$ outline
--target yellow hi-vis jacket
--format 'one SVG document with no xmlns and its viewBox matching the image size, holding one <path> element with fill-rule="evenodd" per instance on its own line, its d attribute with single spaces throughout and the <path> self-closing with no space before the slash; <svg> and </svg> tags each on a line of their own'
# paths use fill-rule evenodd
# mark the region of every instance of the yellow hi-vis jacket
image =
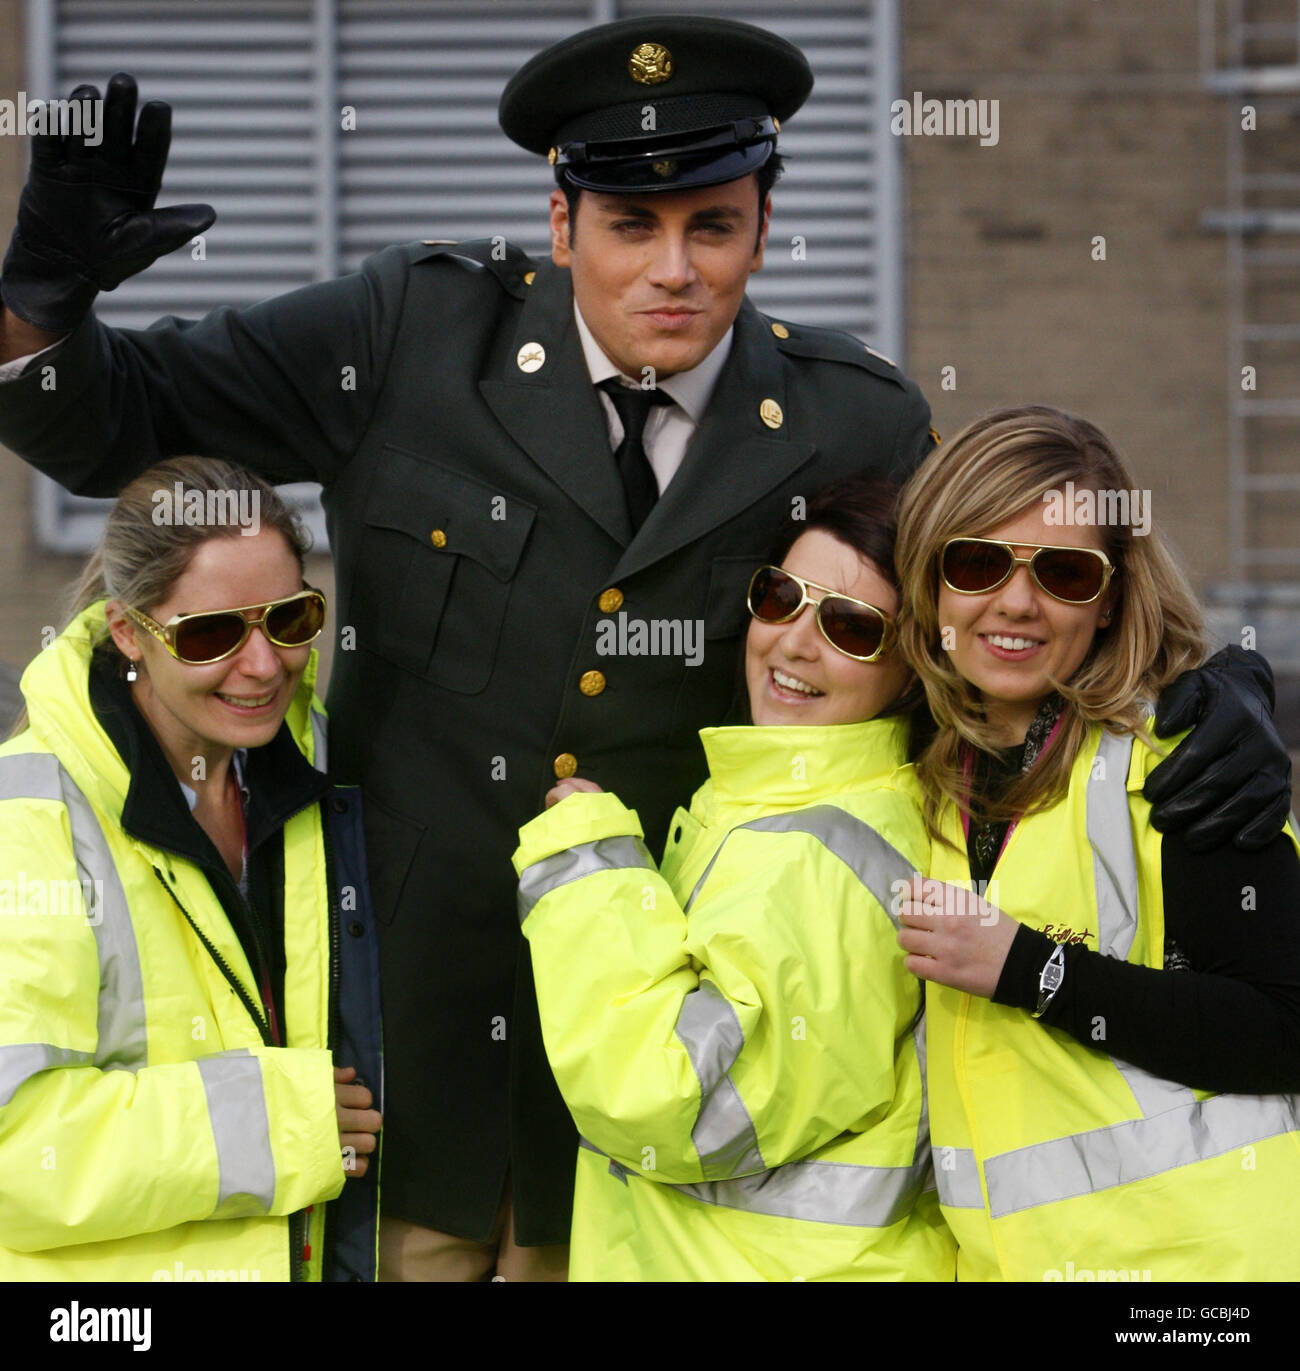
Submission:
<svg viewBox="0 0 1300 1371">
<path fill-rule="evenodd" d="M 319 1279 L 324 1204 L 344 1186 L 327 1029 L 329 940 L 325 863 L 319 805 L 311 805 L 286 824 L 284 848 L 287 1047 L 265 1047 L 259 1028 L 216 962 L 219 956 L 256 1006 L 262 999 L 243 949 L 206 877 L 196 865 L 128 836 L 119 824 L 131 777 L 95 717 L 88 694 L 90 624 L 103 621 L 102 601 L 80 616 L 23 674 L 31 727 L 0 748 L 0 1280 L 285 1280 L 290 1278 L 290 1216 L 313 1204 L 305 1278 Z M 323 718 L 313 706 L 314 654 L 288 715 L 290 730 L 309 761 L 315 756 Z"/>
<path fill-rule="evenodd" d="M 1210 1094 L 1185 1088 L 1106 1055 L 1102 1024 L 1096 1051 L 1025 1012 L 931 983 L 927 995 L 929 1078 L 936 1174 L 945 1215 L 959 1242 L 959 1280 L 1295 1280 L 1300 1274 L 1300 1116 L 1295 1097 Z M 1160 833 L 1152 828 L 1142 785 L 1161 756 L 1142 740 L 1092 729 L 1075 764 L 1066 796 L 1055 806 L 1016 824 L 993 873 L 989 899 L 1016 919 L 1041 931 L 1046 921 L 1084 935 L 1083 946 L 1139 965 L 1163 967 L 1164 933 Z M 943 827 L 959 850 L 933 844 L 931 873 L 938 878 L 970 884 L 960 818 L 950 806 Z"/>
<path fill-rule="evenodd" d="M 661 871 L 644 849 L 637 817 L 609 793 L 572 795 L 524 827 L 516 856 L 524 934 L 529 939 L 545 1044 L 557 1081 L 582 1136 L 575 1189 L 570 1275 L 583 1280 L 953 1279 L 955 1256 L 951 1238 L 939 1221 L 929 1161 L 919 983 L 903 969 L 891 908 L 900 886 L 925 868 L 929 850 L 906 760 L 905 723 L 882 721 L 831 727 L 727 727 L 701 732 L 712 775 L 685 810 L 676 811 Z"/>
</svg>

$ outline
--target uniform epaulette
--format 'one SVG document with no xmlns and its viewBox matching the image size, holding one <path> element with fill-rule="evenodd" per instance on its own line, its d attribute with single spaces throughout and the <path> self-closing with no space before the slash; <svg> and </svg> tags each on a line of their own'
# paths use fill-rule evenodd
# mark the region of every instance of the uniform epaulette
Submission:
<svg viewBox="0 0 1300 1371">
<path fill-rule="evenodd" d="M 423 240 L 418 246 L 420 250 L 413 260 L 425 261 L 438 257 L 445 257 L 471 270 L 488 270 L 496 277 L 507 292 L 519 298 L 523 298 L 532 280 L 536 264 L 522 249 L 499 238 L 459 242 L 452 240 Z"/>
<path fill-rule="evenodd" d="M 793 324 L 763 316 L 776 339 L 779 350 L 793 355 L 850 363 L 903 387 L 906 380 L 895 364 L 888 358 L 865 345 L 848 333 L 811 326 Z"/>
</svg>

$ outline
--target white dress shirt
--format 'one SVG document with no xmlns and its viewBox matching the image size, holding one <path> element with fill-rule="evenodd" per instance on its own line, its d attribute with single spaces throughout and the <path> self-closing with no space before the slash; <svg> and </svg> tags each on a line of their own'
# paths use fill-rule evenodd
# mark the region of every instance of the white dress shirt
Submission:
<svg viewBox="0 0 1300 1371">
<path fill-rule="evenodd" d="M 52 344 L 38 352 L 14 359 L 8 362 L 0 363 L 0 384 L 17 379 L 29 362 L 44 355 L 60 345 L 68 335 L 64 334 Z"/>
<path fill-rule="evenodd" d="M 677 373 L 658 382 L 657 388 L 675 402 L 671 405 L 656 407 L 650 411 L 643 434 L 643 444 L 661 495 L 681 464 L 689 441 L 703 415 L 731 348 L 734 331 L 734 324 L 703 361 L 690 370 Z M 604 352 L 582 317 L 575 298 L 574 314 L 588 370 L 594 386 L 612 377 L 618 377 L 631 387 L 638 383 L 625 376 Z M 612 450 L 616 450 L 623 438 L 623 426 L 613 403 L 607 393 L 598 390 L 606 418 Z"/>
</svg>

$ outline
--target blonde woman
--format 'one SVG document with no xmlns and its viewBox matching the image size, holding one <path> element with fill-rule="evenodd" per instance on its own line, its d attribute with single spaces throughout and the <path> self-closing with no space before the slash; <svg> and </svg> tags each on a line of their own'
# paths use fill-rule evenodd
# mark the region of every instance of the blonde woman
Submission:
<svg viewBox="0 0 1300 1371">
<path fill-rule="evenodd" d="M 325 770 L 325 721 L 314 696 L 316 638 L 325 626 L 325 597 L 303 581 L 304 535 L 272 487 L 226 462 L 186 458 L 155 465 L 124 488 L 83 578 L 72 622 L 23 674 L 27 726 L 0 749 L 0 897 L 9 896 L 0 932 L 0 1280 L 205 1280 L 374 1279 L 378 1179 L 368 1166 L 381 1120 L 365 1080 L 380 1084 L 377 978 L 355 792 L 333 790 Z"/>
<path fill-rule="evenodd" d="M 1156 530 L 1059 518 L 1063 508 L 1117 508 L 1107 493 L 1136 491 L 1136 482 L 1098 428 L 1056 410 L 1034 407 L 996 412 L 971 424 L 928 458 L 906 489 L 900 511 L 901 640 L 925 687 L 937 732 L 917 763 L 932 838 L 931 876 L 902 910 L 900 939 L 910 969 L 926 981 L 931 1123 L 943 1213 L 958 1240 L 960 1279 L 1060 1280 L 1068 1262 L 1083 1279 L 1294 1279 L 1300 1276 L 1300 1118 L 1292 1092 L 1300 1087 L 1300 857 L 1290 831 L 1250 856 L 1225 843 L 1206 854 L 1152 828 L 1144 780 L 1169 747 L 1151 734 L 1146 705 L 1204 654 L 1198 606 Z M 973 880 L 985 899 L 961 898 Z"/>
</svg>

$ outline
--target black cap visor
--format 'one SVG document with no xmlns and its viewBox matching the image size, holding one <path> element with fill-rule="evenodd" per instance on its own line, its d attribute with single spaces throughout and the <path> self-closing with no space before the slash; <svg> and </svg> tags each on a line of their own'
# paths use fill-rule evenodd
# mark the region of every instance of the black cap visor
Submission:
<svg viewBox="0 0 1300 1371">
<path fill-rule="evenodd" d="M 771 117 L 741 119 L 729 124 L 651 139 L 589 141 L 563 144 L 557 149 L 556 165 L 563 168 L 566 178 L 581 188 L 615 193 L 665 191 L 721 184 L 742 178 L 763 166 L 773 154 L 777 129 Z"/>
</svg>

